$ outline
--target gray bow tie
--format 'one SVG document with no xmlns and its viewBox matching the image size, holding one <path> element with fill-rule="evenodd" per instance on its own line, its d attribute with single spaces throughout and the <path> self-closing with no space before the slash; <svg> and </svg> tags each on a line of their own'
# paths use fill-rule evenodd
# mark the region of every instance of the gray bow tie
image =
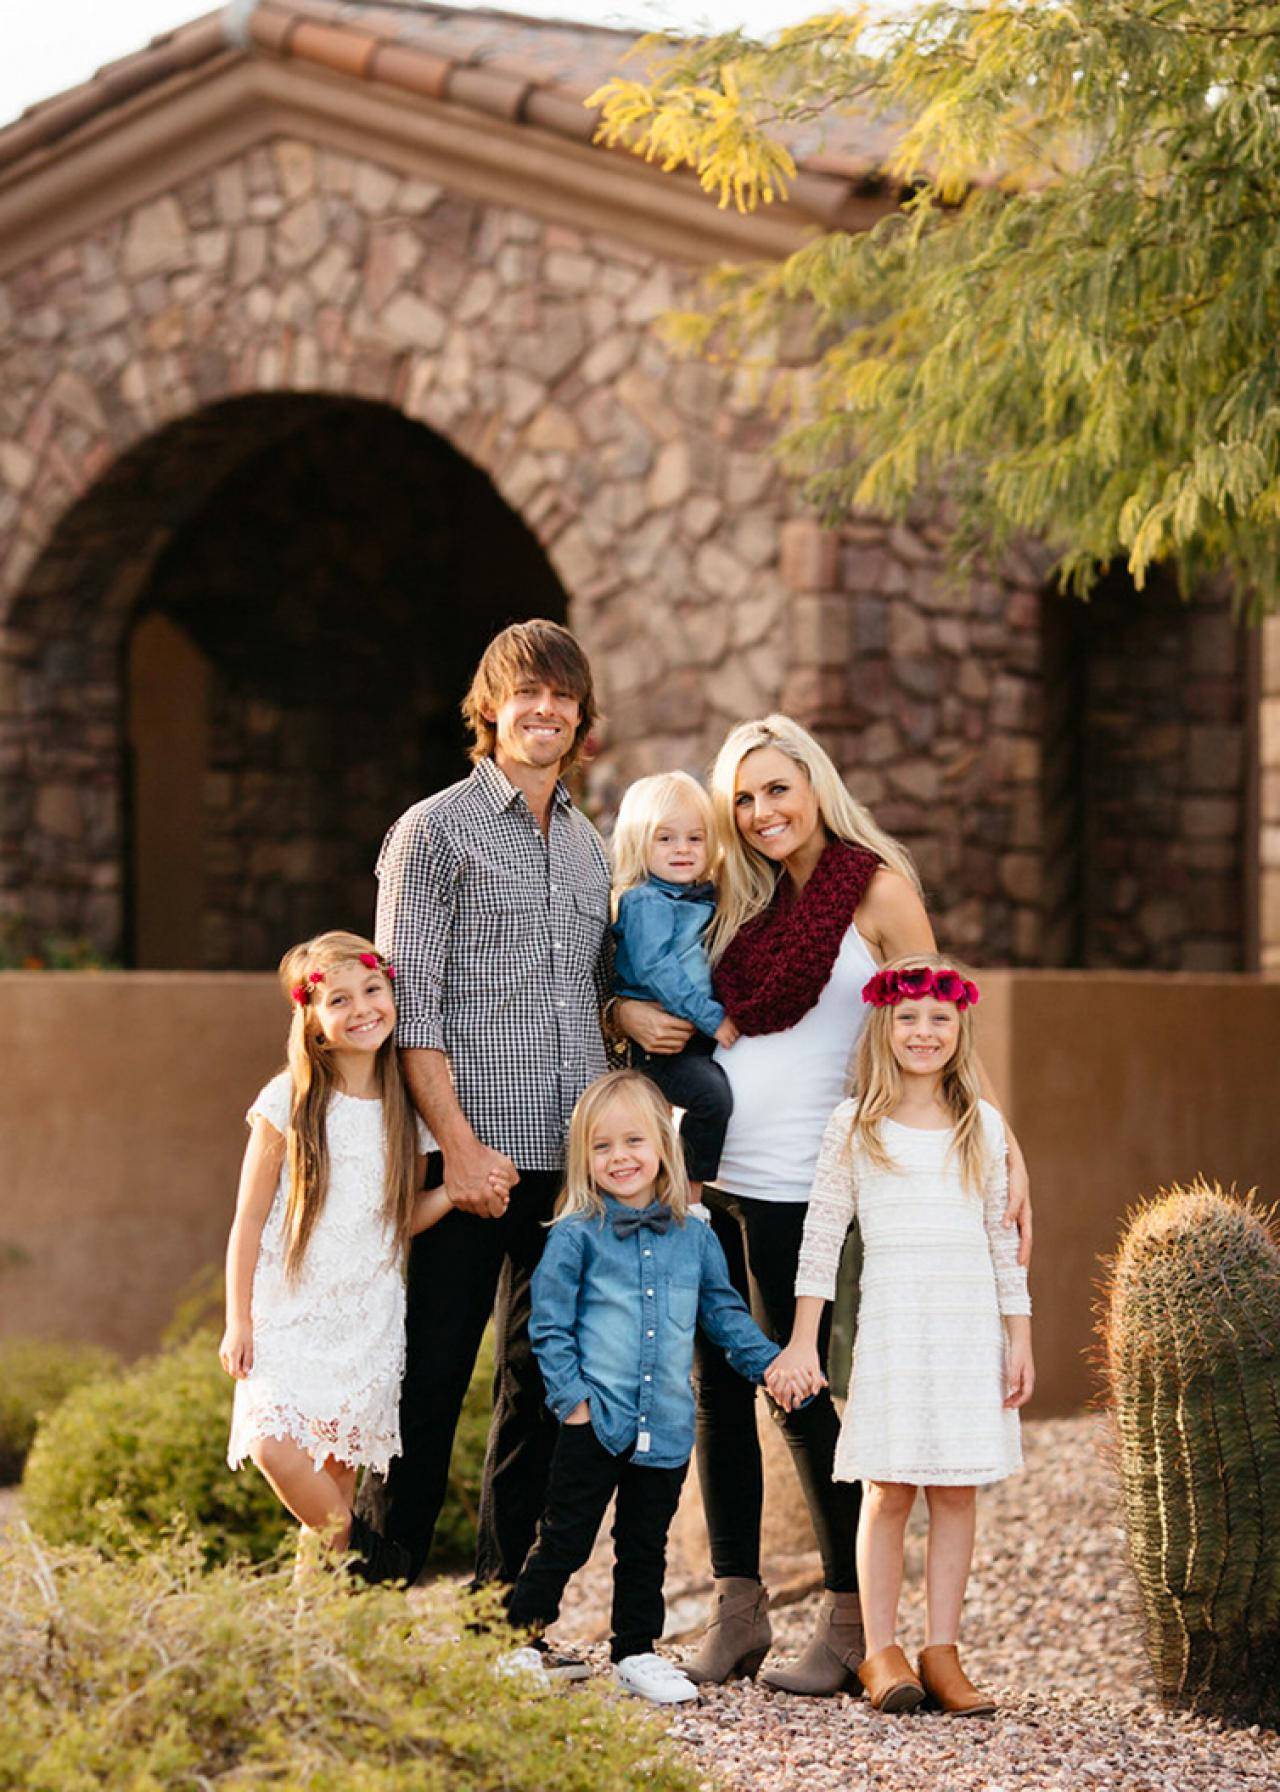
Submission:
<svg viewBox="0 0 1280 1792">
<path fill-rule="evenodd" d="M 612 1222 L 615 1235 L 620 1238 L 625 1238 L 642 1229 L 648 1228 L 658 1233 L 664 1233 L 669 1228 L 673 1216 L 670 1208 L 664 1204 L 655 1204 L 644 1210 L 628 1209 L 614 1214 Z"/>
</svg>

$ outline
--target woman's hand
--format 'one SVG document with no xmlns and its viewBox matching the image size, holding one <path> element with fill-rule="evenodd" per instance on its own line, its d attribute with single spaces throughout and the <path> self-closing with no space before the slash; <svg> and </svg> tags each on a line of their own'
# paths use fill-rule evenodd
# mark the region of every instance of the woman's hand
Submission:
<svg viewBox="0 0 1280 1792">
<path fill-rule="evenodd" d="M 219 1359 L 224 1370 L 235 1379 L 246 1379 L 253 1365 L 253 1336 L 251 1320 L 234 1319 L 228 1321 L 219 1348 Z"/>
<path fill-rule="evenodd" d="M 623 1032 L 646 1052 L 656 1055 L 673 1055 L 682 1050 L 695 1031 L 691 1023 L 668 1013 L 656 1004 L 632 998 L 618 998 L 615 1010 L 617 1024 Z"/>
</svg>

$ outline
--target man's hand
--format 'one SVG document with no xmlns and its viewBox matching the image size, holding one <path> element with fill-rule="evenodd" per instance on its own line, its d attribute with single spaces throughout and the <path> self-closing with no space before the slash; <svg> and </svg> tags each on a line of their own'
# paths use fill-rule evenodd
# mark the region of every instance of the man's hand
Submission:
<svg viewBox="0 0 1280 1792">
<path fill-rule="evenodd" d="M 631 998 L 620 998 L 616 1005 L 617 1024 L 625 1034 L 647 1052 L 657 1055 L 673 1055 L 682 1050 L 696 1030 L 691 1023 L 668 1013 L 656 1004 Z"/>
<path fill-rule="evenodd" d="M 445 1153 L 445 1181 L 451 1202 L 456 1209 L 483 1217 L 500 1217 L 506 1210 L 511 1189 L 519 1179 L 518 1171 L 509 1158 L 485 1145 L 473 1137 L 468 1144 L 456 1144 Z"/>
</svg>

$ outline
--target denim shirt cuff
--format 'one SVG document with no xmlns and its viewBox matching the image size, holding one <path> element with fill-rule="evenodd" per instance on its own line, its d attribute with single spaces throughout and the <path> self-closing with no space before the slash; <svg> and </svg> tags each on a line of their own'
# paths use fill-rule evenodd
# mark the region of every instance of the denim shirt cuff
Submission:
<svg viewBox="0 0 1280 1792">
<path fill-rule="evenodd" d="M 553 1396 L 548 1393 L 547 1404 L 557 1420 L 563 1423 L 571 1412 L 581 1403 L 589 1400 L 591 1390 L 583 1379 L 570 1384 L 567 1391 L 559 1391 Z"/>
</svg>

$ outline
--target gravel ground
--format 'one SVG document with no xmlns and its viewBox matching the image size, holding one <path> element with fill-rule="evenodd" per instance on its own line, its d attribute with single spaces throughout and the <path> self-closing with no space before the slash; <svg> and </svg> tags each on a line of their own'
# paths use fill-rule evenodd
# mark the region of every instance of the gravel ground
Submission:
<svg viewBox="0 0 1280 1792">
<path fill-rule="evenodd" d="M 958 1721 L 936 1716 L 883 1717 L 849 1694 L 827 1700 L 795 1698 L 748 1682 L 704 1689 L 698 1704 L 673 1711 L 670 1732 L 707 1772 L 707 1782 L 750 1792 L 822 1792 L 853 1787 L 902 1792 L 1025 1792 L 1072 1787 L 1073 1792 L 1232 1792 L 1241 1787 L 1280 1792 L 1280 1738 L 1164 1712 L 1149 1685 L 1102 1422 L 1088 1417 L 1025 1423 L 1026 1471 L 980 1495 L 978 1548 L 965 1611 L 964 1658 L 975 1680 L 999 1694 L 996 1719 Z M 605 1671 L 610 1559 L 607 1536 L 570 1589 L 556 1637 L 579 1645 Z M 686 1513 L 673 1534 L 667 1650 L 679 1658 L 685 1631 L 705 1601 L 707 1581 L 700 1536 Z M 768 1559 L 765 1581 L 793 1597 L 773 1613 L 776 1654 L 789 1655 L 807 1638 L 816 1605 L 816 1575 L 816 1556 Z M 901 1640 L 912 1655 L 922 1642 L 923 1502 L 919 1502 L 909 1540 Z"/>
</svg>

